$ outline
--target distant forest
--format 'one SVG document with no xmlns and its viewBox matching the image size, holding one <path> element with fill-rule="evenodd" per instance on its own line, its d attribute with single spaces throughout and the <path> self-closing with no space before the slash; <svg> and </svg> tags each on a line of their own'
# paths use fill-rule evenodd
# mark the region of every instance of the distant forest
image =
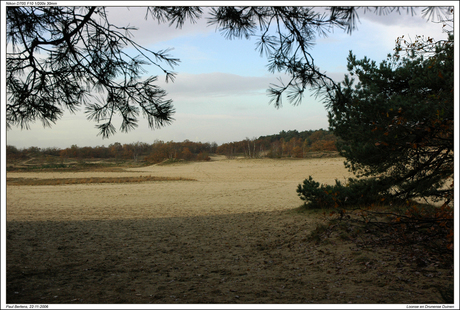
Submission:
<svg viewBox="0 0 460 310">
<path fill-rule="evenodd" d="M 242 155 L 246 157 L 253 158 L 265 157 L 274 158 L 288 157 L 297 158 L 305 158 L 311 152 L 337 151 L 336 144 L 337 139 L 332 132 L 321 129 L 313 131 L 313 130 L 298 132 L 297 130 L 283 131 L 277 134 L 250 139 L 248 138 L 242 141 L 222 144 L 217 149 L 217 154 L 222 154 L 230 157 Z"/>
<path fill-rule="evenodd" d="M 127 144 L 113 143 L 108 146 L 80 147 L 76 145 L 63 149 L 53 147 L 45 148 L 32 147 L 20 149 L 7 144 L 6 150 L 7 160 L 26 160 L 32 158 L 40 158 L 50 162 L 63 161 L 70 158 L 79 160 L 95 158 L 106 159 L 142 161 L 149 163 L 158 163 L 168 159 L 205 161 L 210 159 L 209 155 L 224 155 L 230 158 L 241 156 L 249 158 L 259 158 L 263 157 L 276 158 L 290 157 L 295 158 L 305 158 L 312 152 L 337 152 L 336 145 L 337 138 L 329 131 L 321 129 L 298 132 L 297 130 L 283 131 L 277 134 L 228 143 L 220 145 L 214 142 L 210 143 L 194 142 L 187 140 L 179 142 L 155 140 L 152 144 L 141 142 Z"/>
</svg>

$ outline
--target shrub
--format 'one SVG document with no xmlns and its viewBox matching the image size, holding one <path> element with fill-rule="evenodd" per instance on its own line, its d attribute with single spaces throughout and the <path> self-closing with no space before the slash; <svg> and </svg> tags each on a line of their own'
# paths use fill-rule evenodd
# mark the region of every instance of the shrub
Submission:
<svg viewBox="0 0 460 310">
<path fill-rule="evenodd" d="M 210 161 L 211 159 L 208 155 L 208 153 L 206 152 L 201 152 L 197 155 L 196 160 L 199 161 Z"/>
<path fill-rule="evenodd" d="M 373 178 L 360 180 L 352 178 L 348 179 L 348 184 L 344 185 L 337 179 L 335 185 L 327 185 L 321 184 L 313 180 L 310 175 L 309 178 L 304 180 L 303 184 L 298 184 L 297 192 L 301 200 L 303 200 L 305 205 L 310 208 L 332 208 L 352 206 L 358 206 L 366 204 L 371 204 L 380 201 L 386 200 L 389 198 L 388 187 L 377 179 Z"/>
</svg>

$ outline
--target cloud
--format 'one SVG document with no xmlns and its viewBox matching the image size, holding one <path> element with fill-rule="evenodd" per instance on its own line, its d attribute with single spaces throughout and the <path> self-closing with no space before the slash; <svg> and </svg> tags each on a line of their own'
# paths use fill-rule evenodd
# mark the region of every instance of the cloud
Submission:
<svg viewBox="0 0 460 310">
<path fill-rule="evenodd" d="M 270 83 L 276 82 L 276 76 L 264 76 L 260 77 L 254 76 L 244 76 L 220 72 L 214 72 L 212 73 L 193 74 L 187 73 L 180 73 L 174 83 L 169 83 L 167 84 L 160 81 L 159 85 L 167 91 L 171 96 L 178 97 L 189 97 L 198 98 L 212 96 L 229 96 L 255 94 L 259 94 L 268 88 Z"/>
<path fill-rule="evenodd" d="M 422 11 L 418 8 L 413 8 L 408 11 L 404 8 L 400 8 L 399 12 L 395 10 L 391 11 L 388 7 L 381 6 L 383 7 L 372 7 L 360 8 L 358 11 L 360 20 L 367 21 L 372 23 L 376 23 L 388 26 L 401 25 L 416 25 L 427 21 L 421 18 L 420 11 Z"/>
<path fill-rule="evenodd" d="M 184 119 L 197 121 L 203 120 L 207 121 L 212 120 L 223 120 L 236 119 L 236 116 L 232 115 L 220 114 L 194 114 L 190 113 L 190 114 L 181 113 L 177 113 L 175 116 L 176 119 Z"/>
<path fill-rule="evenodd" d="M 436 39 L 443 39 L 447 36 L 442 32 L 443 24 L 436 22 L 438 17 L 432 18 L 424 17 L 422 13 L 425 7 L 414 7 L 414 15 L 411 11 L 407 12 L 406 9 L 401 9 L 400 13 L 396 12 L 385 14 L 379 14 L 372 11 L 360 14 L 362 21 L 365 26 L 362 28 L 367 28 L 367 25 L 373 27 L 384 35 L 391 36 L 395 39 L 399 36 L 404 35 L 423 35 L 433 37 Z"/>
<path fill-rule="evenodd" d="M 433 9 L 433 14 L 430 18 L 424 15 L 424 10 L 428 7 L 421 6 L 416 7 L 401 7 L 399 11 L 395 10 L 392 12 L 388 9 L 382 8 L 382 10 L 375 11 L 376 7 L 371 7 L 368 9 L 359 9 L 359 15 L 360 19 L 369 21 L 373 23 L 377 23 L 388 26 L 420 27 L 423 27 L 426 23 L 438 21 L 439 14 L 445 12 L 446 7 L 437 7 Z"/>
<path fill-rule="evenodd" d="M 212 27 L 208 27 L 206 19 L 202 17 L 194 24 L 188 21 L 184 25 L 181 29 L 176 28 L 175 25 L 171 26 L 170 27 L 168 22 L 159 24 L 158 20 L 156 20 L 149 14 L 147 14 L 147 8 L 145 7 L 132 6 L 122 7 L 108 7 L 107 9 L 109 21 L 117 26 L 124 27 L 129 25 L 138 29 L 131 32 L 134 37 L 133 39 L 139 44 L 145 46 L 170 40 L 179 37 L 204 34 L 210 33 L 216 30 Z M 205 12 L 202 16 L 206 16 Z"/>
</svg>

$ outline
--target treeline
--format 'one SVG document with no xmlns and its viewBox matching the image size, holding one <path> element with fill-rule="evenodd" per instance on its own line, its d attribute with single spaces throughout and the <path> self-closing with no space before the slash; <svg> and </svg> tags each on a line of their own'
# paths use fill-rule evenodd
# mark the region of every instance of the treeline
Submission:
<svg viewBox="0 0 460 310">
<path fill-rule="evenodd" d="M 8 145 L 6 149 L 7 159 L 12 160 L 24 160 L 36 157 L 48 159 L 50 161 L 56 161 L 56 157 L 62 161 L 70 158 L 79 160 L 95 158 L 106 159 L 144 161 L 151 163 L 157 163 L 167 159 L 204 160 L 209 160 L 209 154 L 216 153 L 217 143 L 208 143 L 194 142 L 187 140 L 180 142 L 172 142 L 174 141 L 165 142 L 157 139 L 153 144 L 139 142 L 127 144 L 122 144 L 117 142 L 108 146 L 84 147 L 78 147 L 77 144 L 65 149 L 53 148 L 47 148 L 41 149 L 37 147 L 32 147 L 21 149 Z"/>
<path fill-rule="evenodd" d="M 167 159 L 195 161 L 210 160 L 209 154 L 225 155 L 229 158 L 239 156 L 254 158 L 266 157 L 275 158 L 287 157 L 302 158 L 306 157 L 309 152 L 320 151 L 336 151 L 335 143 L 337 138 L 330 132 L 322 129 L 300 132 L 296 130 L 290 131 L 282 131 L 278 134 L 228 143 L 220 145 L 214 142 L 210 143 L 194 142 L 187 140 L 179 142 L 155 140 L 152 144 L 141 142 L 127 144 L 113 143 L 108 146 L 82 147 L 75 145 L 64 149 L 31 147 L 22 149 L 7 145 L 6 150 L 7 160 L 26 160 L 32 158 L 41 158 L 50 161 L 63 160 L 72 158 L 79 160 L 95 158 L 106 159 L 144 161 L 150 163 L 158 163 Z"/>
<path fill-rule="evenodd" d="M 321 129 L 319 130 L 312 130 L 299 132 L 296 130 L 282 131 L 278 134 L 249 139 L 249 137 L 242 141 L 227 143 L 220 145 L 217 149 L 217 154 L 221 154 L 230 157 L 241 155 L 251 158 L 267 157 L 272 158 L 290 157 L 295 158 L 306 158 L 310 152 L 331 151 L 337 151 L 336 144 L 337 139 L 332 132 Z"/>
</svg>

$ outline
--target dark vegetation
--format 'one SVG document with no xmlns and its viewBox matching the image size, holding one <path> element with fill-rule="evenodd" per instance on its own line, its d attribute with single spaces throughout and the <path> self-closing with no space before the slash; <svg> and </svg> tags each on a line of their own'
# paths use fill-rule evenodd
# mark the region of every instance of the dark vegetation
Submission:
<svg viewBox="0 0 460 310">
<path fill-rule="evenodd" d="M 150 176 L 128 177 L 100 177 L 82 178 L 78 178 L 40 179 L 18 178 L 7 178 L 7 182 L 9 186 L 13 185 L 28 185 L 32 186 L 43 185 L 57 185 L 80 184 L 121 183 L 132 183 L 167 181 L 197 181 L 193 179 L 179 177 L 175 178 L 169 177 L 159 177 L 148 175 Z"/>
<path fill-rule="evenodd" d="M 367 58 L 358 61 L 351 51 L 348 60 L 349 74 L 327 101 L 330 127 L 340 140 L 337 144 L 340 154 L 346 158 L 346 165 L 356 176 L 344 184 L 337 181 L 335 185 L 319 184 L 310 177 L 298 186 L 297 192 L 307 208 L 324 208 L 334 218 L 328 225 L 318 228 L 316 232 L 319 239 L 337 230 L 347 238 L 351 238 L 364 247 L 396 247 L 415 260 L 420 267 L 427 266 L 432 258 L 438 262 L 453 264 L 454 222 L 453 218 L 454 176 L 454 91 L 453 36 L 449 33 L 447 39 L 436 42 L 432 39 L 419 36 L 415 42 L 409 42 L 403 38 L 398 38 L 395 53 L 379 64 Z"/>
</svg>

